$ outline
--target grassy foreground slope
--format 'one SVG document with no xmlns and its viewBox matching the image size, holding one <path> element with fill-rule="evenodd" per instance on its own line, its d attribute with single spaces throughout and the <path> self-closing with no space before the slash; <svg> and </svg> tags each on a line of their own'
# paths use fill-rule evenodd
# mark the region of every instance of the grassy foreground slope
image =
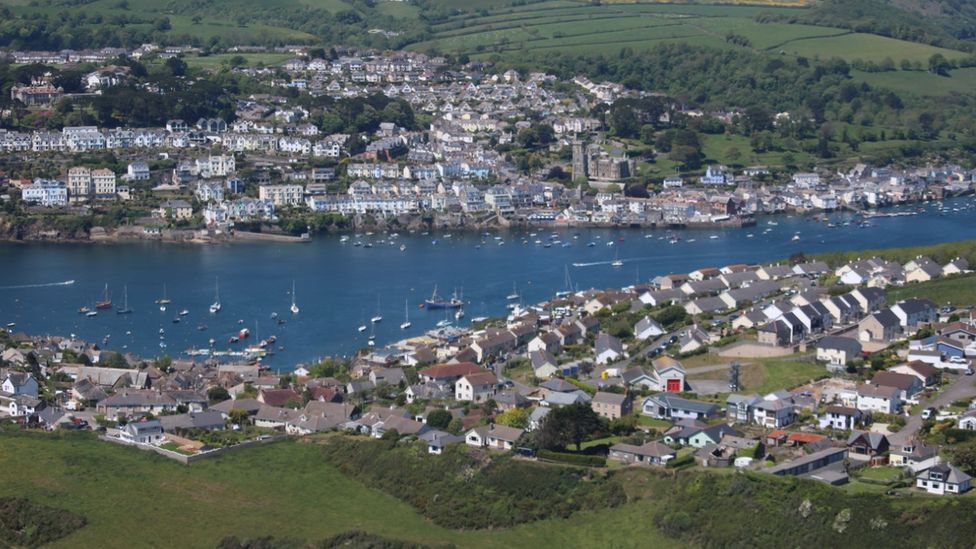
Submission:
<svg viewBox="0 0 976 549">
<path fill-rule="evenodd" d="M 86 517 L 87 525 L 50 547 L 215 547 L 223 537 L 257 538 L 267 535 L 315 540 L 351 530 L 361 530 L 393 538 L 429 544 L 455 543 L 460 547 L 532 546 L 557 548 L 606 546 L 623 547 L 679 547 L 685 545 L 662 537 L 646 518 L 655 511 L 655 502 L 646 501 L 614 509 L 537 522 L 510 529 L 463 532 L 437 527 L 401 501 L 370 489 L 338 472 L 324 461 L 321 447 L 313 443 L 285 442 L 247 450 L 186 467 L 156 455 L 99 441 L 86 435 L 56 436 L 28 434 L 0 434 L 0 470 L 9 472 L 0 486 L 0 497 L 26 497 L 35 502 L 73 512 Z"/>
</svg>

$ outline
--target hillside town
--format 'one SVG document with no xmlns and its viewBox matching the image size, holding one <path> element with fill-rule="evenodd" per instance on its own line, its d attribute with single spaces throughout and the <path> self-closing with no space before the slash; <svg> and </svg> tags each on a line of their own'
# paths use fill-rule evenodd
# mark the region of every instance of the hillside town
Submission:
<svg viewBox="0 0 976 549">
<path fill-rule="evenodd" d="M 786 212 L 816 213 L 843 210 L 864 212 L 885 206 L 948 198 L 973 193 L 973 171 L 952 165 L 911 168 L 859 164 L 848 170 L 774 171 L 764 166 L 705 165 L 702 170 L 656 179 L 642 171 L 661 151 L 641 151 L 636 144 L 610 137 L 605 119 L 597 115 L 621 100 L 666 99 L 611 83 L 595 83 L 583 76 L 564 84 L 548 73 L 487 73 L 478 62 L 454 67 L 441 58 L 406 52 L 342 51 L 330 59 L 310 58 L 307 48 L 293 48 L 296 57 L 277 67 L 238 67 L 232 71 L 270 92 L 234 96 L 232 116 L 168 121 L 161 127 L 66 126 L 59 130 L 0 131 L 0 151 L 27 163 L 39 158 L 56 167 L 43 177 L 25 177 L 32 169 L 0 174 L 0 196 L 6 203 L 23 203 L 26 214 L 88 215 L 124 205 L 130 214 L 125 227 L 102 227 L 130 237 L 159 238 L 164 229 L 179 228 L 213 234 L 263 226 L 269 232 L 299 211 L 333 216 L 355 227 L 389 223 L 420 227 L 413 222 L 434 215 L 424 228 L 467 226 L 599 226 L 696 227 L 749 225 L 759 215 Z M 194 53 L 193 49 L 144 47 L 128 52 L 109 49 L 97 52 L 14 52 L 18 63 L 94 64 L 97 68 L 83 78 L 91 97 L 130 81 L 129 67 L 109 64 L 120 55 L 169 59 Z M 354 134 L 331 131 L 337 115 L 305 106 L 308 100 L 369 100 L 375 96 L 395 102 L 376 112 L 376 130 Z M 11 90 L 11 98 L 29 112 L 42 113 L 71 97 L 55 87 L 49 71 Z M 743 115 L 740 111 L 701 112 L 667 102 L 658 125 L 680 117 L 711 119 L 731 125 Z M 514 156 L 513 149 L 540 146 L 549 158 Z M 108 164 L 100 153 L 110 153 L 117 161 Z"/>
<path fill-rule="evenodd" d="M 586 409 L 598 417 L 601 424 L 588 435 L 610 466 L 729 467 L 814 479 L 833 485 L 887 483 L 937 495 L 958 494 L 971 489 L 971 477 L 949 460 L 954 443 L 976 427 L 976 388 L 972 382 L 976 327 L 971 310 L 920 298 L 892 299 L 891 292 L 922 282 L 955 278 L 971 271 L 967 261 L 957 258 L 941 264 L 921 255 L 903 264 L 872 257 L 836 264 L 796 257 L 791 263 L 706 267 L 619 289 L 566 291 L 546 302 L 524 307 L 514 303 L 507 318 L 481 320 L 474 328 L 443 327 L 381 348 L 369 347 L 350 357 L 330 357 L 283 374 L 254 362 L 196 361 L 184 358 L 144 359 L 73 338 L 3 333 L 1 402 L 3 419 L 37 429 L 97 430 L 104 441 L 138 446 L 186 463 L 250 445 L 337 431 L 369 437 L 420 440 L 436 455 L 452 444 L 517 454 L 524 459 L 545 459 L 532 440 L 556 409 Z"/>
</svg>

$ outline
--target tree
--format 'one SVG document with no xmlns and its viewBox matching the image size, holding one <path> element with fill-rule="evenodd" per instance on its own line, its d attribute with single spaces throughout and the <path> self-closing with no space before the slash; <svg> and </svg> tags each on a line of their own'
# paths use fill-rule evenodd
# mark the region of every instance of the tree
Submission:
<svg viewBox="0 0 976 549">
<path fill-rule="evenodd" d="M 952 463 L 963 470 L 971 473 L 976 472 L 976 440 L 971 440 L 958 445 L 949 452 Z"/>
<path fill-rule="evenodd" d="M 232 423 L 240 426 L 243 428 L 249 421 L 249 414 L 245 409 L 234 408 L 229 411 L 228 417 Z"/>
<path fill-rule="evenodd" d="M 231 398 L 229 393 L 225 387 L 216 386 L 209 389 L 207 394 L 210 402 L 213 403 L 225 401 Z"/>
<path fill-rule="evenodd" d="M 944 76 L 948 76 L 948 71 L 951 66 L 944 56 L 940 53 L 936 53 L 931 56 L 928 61 L 928 71 L 934 74 Z"/>
<path fill-rule="evenodd" d="M 529 424 L 529 413 L 526 409 L 515 407 L 500 414 L 495 417 L 495 422 L 499 424 L 521 429 L 526 429 Z"/>
<path fill-rule="evenodd" d="M 438 409 L 430 412 L 427 417 L 427 425 L 433 428 L 440 429 L 448 429 L 453 419 L 454 419 L 452 415 L 449 411 L 442 409 Z"/>
<path fill-rule="evenodd" d="M 464 430 L 464 426 L 462 418 L 453 418 L 448 425 L 447 430 L 451 433 L 455 435 L 460 435 Z"/>
<path fill-rule="evenodd" d="M 601 425 L 600 417 L 592 409 L 588 404 L 579 403 L 554 409 L 546 417 L 536 436 L 536 441 L 541 447 L 556 450 L 565 448 L 570 444 L 574 444 L 578 453 L 581 449 L 581 445 L 584 439 L 599 429 Z"/>
<path fill-rule="evenodd" d="M 167 68 L 170 72 L 172 76 L 181 76 L 185 75 L 187 68 L 187 64 L 181 59 L 177 57 L 172 57 L 167 60 L 165 64 Z"/>
</svg>

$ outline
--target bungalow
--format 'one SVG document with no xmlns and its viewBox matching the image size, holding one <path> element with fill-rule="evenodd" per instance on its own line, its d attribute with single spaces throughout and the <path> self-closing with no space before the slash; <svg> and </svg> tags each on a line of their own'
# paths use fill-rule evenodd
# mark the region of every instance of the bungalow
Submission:
<svg viewBox="0 0 976 549">
<path fill-rule="evenodd" d="M 663 289 L 655 291 L 644 292 L 639 297 L 639 301 L 645 305 L 656 307 L 677 303 L 681 303 L 687 300 L 686 294 L 680 290 L 675 288 Z"/>
<path fill-rule="evenodd" d="M 960 429 L 969 430 L 976 430 L 976 410 L 969 410 L 960 415 L 956 422 L 956 427 Z"/>
<path fill-rule="evenodd" d="M 642 415 L 658 419 L 680 419 L 684 418 L 697 419 L 703 419 L 716 416 L 720 410 L 717 405 L 711 403 L 686 399 L 667 394 L 659 394 L 646 397 L 642 403 L 641 410 Z"/>
<path fill-rule="evenodd" d="M 618 360 L 624 356 L 624 348 L 622 342 L 617 338 L 605 332 L 599 334 L 596 339 L 595 347 L 596 361 L 597 364 L 606 364 L 612 361 Z"/>
<path fill-rule="evenodd" d="M 418 436 L 418 439 L 426 443 L 428 448 L 428 453 L 436 455 L 440 455 L 447 446 L 453 444 L 465 443 L 465 437 L 451 434 L 440 430 L 430 430 Z"/>
<path fill-rule="evenodd" d="M 590 403 L 594 412 L 601 416 L 612 420 L 620 418 L 629 414 L 631 410 L 631 399 L 629 395 L 598 391 L 593 397 Z"/>
<path fill-rule="evenodd" d="M 971 487 L 972 477 L 953 466 L 948 464 L 937 464 L 931 468 L 922 472 L 916 479 L 916 487 L 924 490 L 931 494 L 941 495 L 948 494 L 959 494 L 968 491 Z"/>
<path fill-rule="evenodd" d="M 717 444 L 721 442 L 723 438 L 728 435 L 735 436 L 741 436 L 741 434 L 732 427 L 724 423 L 720 423 L 700 430 L 696 433 L 687 438 L 687 445 L 696 448 L 701 448 L 708 444 Z"/>
<path fill-rule="evenodd" d="M 692 315 L 712 314 L 726 310 L 730 308 L 726 301 L 719 297 L 704 297 L 688 302 L 683 306 L 687 314 Z"/>
<path fill-rule="evenodd" d="M 152 421 L 134 422 L 126 424 L 119 432 L 119 438 L 124 441 L 135 444 L 147 444 L 156 445 L 162 443 L 164 437 L 162 424 L 157 419 Z"/>
<path fill-rule="evenodd" d="M 659 381 L 657 375 L 648 374 L 643 367 L 638 366 L 624 371 L 621 375 L 622 379 L 626 387 L 642 387 L 656 390 L 659 385 Z"/>
<path fill-rule="evenodd" d="M 649 316 L 646 316 L 637 322 L 634 328 L 634 334 L 636 338 L 642 341 L 665 334 L 663 327 L 655 320 Z"/>
<path fill-rule="evenodd" d="M 912 361 L 905 364 L 900 364 L 889 369 L 888 371 L 917 377 L 921 381 L 923 386 L 927 387 L 938 383 L 941 378 L 941 371 L 930 364 L 920 361 Z"/>
<path fill-rule="evenodd" d="M 510 450 L 514 449 L 516 443 L 525 432 L 525 430 L 492 423 L 469 430 L 465 435 L 465 443 L 471 446 L 499 450 Z"/>
<path fill-rule="evenodd" d="M 628 464 L 640 464 L 663 465 L 676 457 L 677 452 L 664 444 L 656 441 L 652 441 L 639 446 L 619 443 L 610 447 L 609 452 L 609 459 L 615 460 Z"/>
<path fill-rule="evenodd" d="M 184 414 L 163 416 L 159 420 L 165 432 L 197 430 L 209 431 L 212 430 L 223 430 L 225 427 L 225 419 L 222 413 L 217 411 L 207 411 L 203 412 L 193 412 Z"/>
<path fill-rule="evenodd" d="M 175 399 L 166 394 L 150 390 L 124 390 L 97 402 L 96 411 L 110 418 L 114 418 L 120 415 L 128 417 L 146 413 L 158 414 L 168 412 L 175 412 L 178 405 Z"/>
<path fill-rule="evenodd" d="M 792 461 L 779 464 L 763 471 L 770 474 L 782 476 L 798 476 L 808 474 L 828 466 L 829 465 L 843 461 L 847 456 L 847 448 L 828 448 L 804 456 Z"/>
<path fill-rule="evenodd" d="M 456 384 L 455 389 L 455 399 L 459 401 L 484 402 L 492 398 L 496 393 L 498 384 L 498 380 L 494 373 L 488 371 L 463 376 Z"/>
</svg>

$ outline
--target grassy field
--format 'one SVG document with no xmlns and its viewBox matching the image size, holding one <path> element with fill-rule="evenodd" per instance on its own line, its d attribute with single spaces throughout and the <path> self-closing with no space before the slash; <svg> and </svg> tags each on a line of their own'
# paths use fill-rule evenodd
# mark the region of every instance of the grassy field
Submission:
<svg viewBox="0 0 976 549">
<path fill-rule="evenodd" d="M 911 284 L 901 287 L 889 289 L 887 295 L 890 303 L 912 297 L 927 298 L 939 305 L 950 303 L 957 306 L 966 305 L 976 305 L 976 275 L 966 275 L 953 278 L 939 279 L 923 283 Z"/>
<path fill-rule="evenodd" d="M 817 259 L 822 260 L 833 266 L 838 267 L 847 262 L 863 258 L 876 256 L 892 261 L 897 261 L 903 264 L 920 255 L 926 255 L 941 265 L 957 257 L 967 258 L 971 266 L 976 264 L 972 259 L 976 259 L 976 240 L 961 240 L 923 246 L 890 248 L 883 249 L 829 252 L 814 255 Z"/>
<path fill-rule="evenodd" d="M 625 0 L 594 5 L 583 3 L 549 2 L 512 7 L 498 1 L 493 11 L 488 0 L 477 10 L 468 6 L 466 15 L 459 15 L 432 27 L 433 35 L 429 40 L 411 45 L 411 49 L 423 51 L 433 48 L 444 51 L 486 56 L 492 53 L 538 51 L 595 52 L 610 53 L 626 47 L 638 51 L 665 42 L 680 42 L 724 48 L 738 47 L 726 43 L 725 36 L 731 32 L 747 38 L 752 49 L 774 53 L 880 61 L 889 57 L 898 63 L 903 59 L 926 62 L 933 53 L 941 53 L 948 58 L 962 58 L 965 53 L 836 28 L 759 22 L 755 19 L 758 14 L 773 11 L 782 13 L 803 12 L 806 1 L 766 2 L 715 2 L 710 4 L 633 2 Z"/>
<path fill-rule="evenodd" d="M 787 357 L 782 358 L 740 360 L 740 384 L 742 388 L 739 392 L 765 394 L 776 390 L 792 388 L 826 374 L 824 367 L 814 362 L 791 360 Z M 681 361 L 686 368 L 728 363 L 730 359 L 713 355 L 701 355 L 690 360 Z M 689 380 L 727 380 L 729 373 L 727 369 L 688 375 Z"/>
<path fill-rule="evenodd" d="M 0 434 L 0 469 L 11 472 L 0 487 L 0 496 L 23 496 L 43 504 L 74 511 L 86 517 L 89 524 L 53 547 L 215 547 L 224 536 L 255 537 L 269 535 L 316 539 L 354 529 L 422 543 L 453 543 L 460 547 L 530 546 L 537 547 L 676 547 L 681 545 L 659 534 L 647 519 L 655 504 L 652 499 L 606 511 L 580 514 L 565 520 L 549 520 L 504 530 L 462 532 L 436 527 L 404 503 L 354 482 L 324 463 L 317 444 L 284 442 L 247 450 L 186 467 L 156 455 L 78 435 L 66 437 Z"/>
<path fill-rule="evenodd" d="M 954 59 L 966 57 L 965 53 L 932 46 L 861 33 L 853 33 L 839 36 L 795 40 L 780 46 L 781 50 L 810 57 L 817 56 L 823 58 L 836 57 L 879 62 L 889 58 L 897 62 L 903 59 L 925 62 L 935 53 L 940 53 L 947 58 Z"/>
<path fill-rule="evenodd" d="M 268 53 L 241 53 L 239 54 L 221 54 L 206 56 L 191 56 L 184 59 L 188 66 L 202 68 L 218 68 L 222 65 L 229 64 L 230 60 L 239 56 L 244 58 L 247 62 L 247 66 L 253 67 L 262 64 L 266 66 L 272 66 L 279 65 L 294 57 L 288 54 Z"/>
<path fill-rule="evenodd" d="M 956 93 L 964 94 L 971 93 L 976 87 L 976 68 L 965 68 L 950 71 L 948 76 L 938 76 L 925 71 L 897 71 L 874 73 L 869 73 L 858 71 L 851 72 L 854 79 L 865 82 L 873 86 L 882 87 L 901 92 L 906 92 L 924 96 L 941 96 Z"/>
</svg>

